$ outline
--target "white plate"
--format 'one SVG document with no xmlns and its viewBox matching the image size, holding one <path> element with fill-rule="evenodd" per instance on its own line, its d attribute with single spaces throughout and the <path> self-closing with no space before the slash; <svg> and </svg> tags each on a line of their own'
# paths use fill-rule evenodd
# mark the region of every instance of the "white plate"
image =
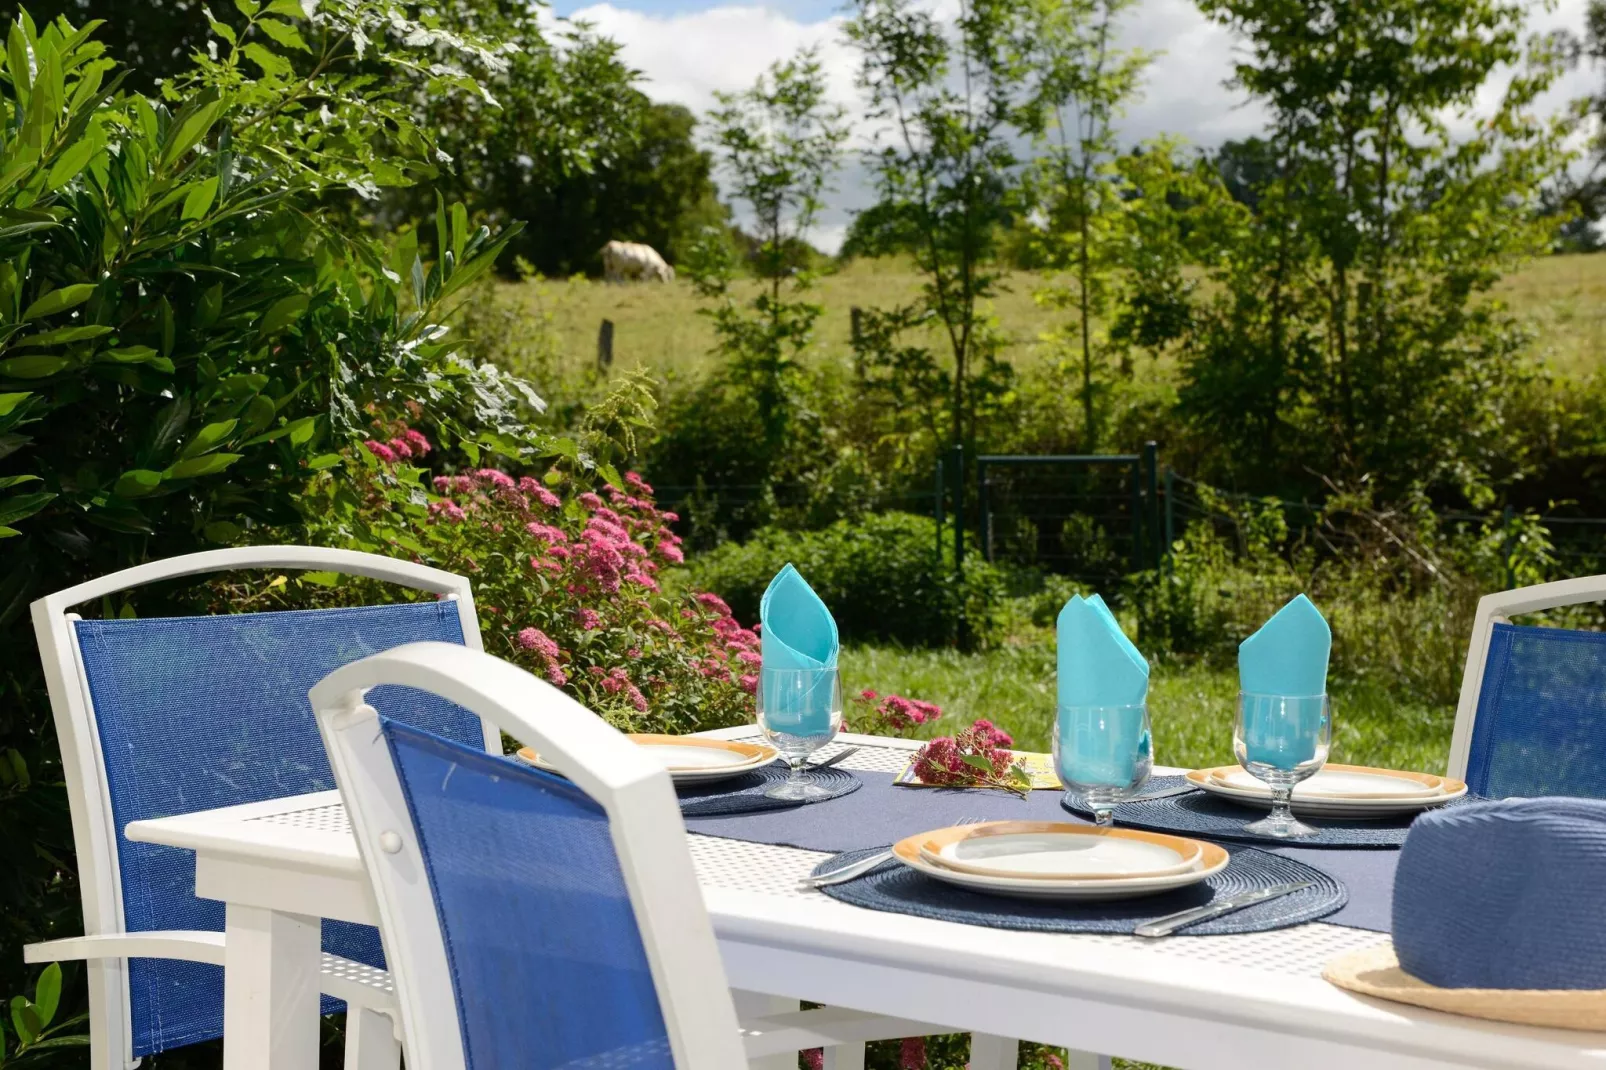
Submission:
<svg viewBox="0 0 1606 1070">
<path fill-rule="evenodd" d="M 779 753 L 769 745 L 649 734 L 637 734 L 628 737 L 663 763 L 675 784 L 700 784 L 735 778 L 757 770 L 773 762 Z M 552 772 L 558 771 L 529 747 L 520 750 L 517 756 L 522 760 Z"/>
<path fill-rule="evenodd" d="M 1296 794 L 1305 798 L 1380 799 L 1392 800 L 1428 797 L 1443 793 L 1435 783 L 1387 773 L 1353 771 L 1325 768 L 1297 786 Z M 1212 779 L 1224 787 L 1270 795 L 1265 783 L 1255 778 L 1246 770 L 1239 768 L 1228 771 L 1212 770 Z"/>
<path fill-rule="evenodd" d="M 1201 855 L 1200 844 L 1180 848 L 1166 843 L 1107 836 L 1068 835 L 1050 832 L 1021 832 L 996 835 L 976 835 L 945 844 L 935 851 L 922 850 L 925 859 L 950 868 L 992 876 L 1075 879 L 1110 879 L 1159 876 L 1182 872 L 1194 867 Z"/>
<path fill-rule="evenodd" d="M 1463 781 L 1434 777 L 1441 783 L 1437 793 L 1364 798 L 1306 797 L 1299 785 L 1294 789 L 1292 807 L 1297 815 L 1355 820 L 1382 819 L 1413 813 L 1443 805 L 1466 794 L 1466 785 Z M 1229 786 L 1214 775 L 1228 773 L 1234 767 L 1222 767 L 1216 770 L 1196 770 L 1187 774 L 1187 779 L 1202 790 L 1251 809 L 1269 810 L 1271 805 L 1269 791 L 1263 785 L 1257 790 Z M 1357 771 L 1360 767 L 1341 767 L 1337 772 Z"/>
<path fill-rule="evenodd" d="M 1228 853 L 1218 845 L 1169 837 L 1184 843 L 1198 843 L 1200 856 L 1183 871 L 1163 875 L 1121 878 L 1066 879 L 1037 876 L 1012 877 L 964 871 L 935 863 L 921 856 L 921 846 L 938 833 L 959 830 L 938 830 L 908 838 L 893 846 L 894 857 L 901 863 L 928 877 L 968 889 L 1013 897 L 1064 900 L 1113 900 L 1151 895 L 1199 883 L 1224 868 L 1231 861 Z M 1138 830 L 1111 830 L 1118 835 L 1132 835 Z M 1091 832 L 1087 826 L 1067 826 Z M 1180 855 L 1187 853 L 1185 848 L 1174 853 Z"/>
</svg>

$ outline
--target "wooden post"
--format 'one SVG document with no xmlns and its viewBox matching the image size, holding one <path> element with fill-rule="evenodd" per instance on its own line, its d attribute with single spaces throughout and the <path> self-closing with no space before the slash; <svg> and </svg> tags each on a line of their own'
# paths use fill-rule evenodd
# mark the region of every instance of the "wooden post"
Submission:
<svg viewBox="0 0 1606 1070">
<path fill-rule="evenodd" d="M 862 337 L 862 309 L 858 306 L 852 306 L 850 310 L 851 322 L 851 347 L 856 351 L 860 348 Z"/>
<path fill-rule="evenodd" d="M 597 362 L 599 370 L 606 371 L 612 364 L 613 358 L 614 323 L 609 319 L 603 318 L 600 323 L 597 341 Z"/>
</svg>

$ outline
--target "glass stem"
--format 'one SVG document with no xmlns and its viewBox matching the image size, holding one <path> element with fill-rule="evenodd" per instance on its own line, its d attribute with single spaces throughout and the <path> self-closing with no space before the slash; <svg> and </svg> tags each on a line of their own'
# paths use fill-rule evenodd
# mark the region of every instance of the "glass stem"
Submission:
<svg viewBox="0 0 1606 1070">
<path fill-rule="evenodd" d="M 1272 786 L 1271 791 L 1273 803 L 1272 820 L 1277 823 L 1285 825 L 1291 825 L 1294 819 L 1291 810 L 1291 804 L 1292 786 Z"/>
<path fill-rule="evenodd" d="M 800 786 L 806 783 L 805 771 L 807 764 L 807 755 L 795 761 L 789 760 L 790 765 L 788 782 L 788 786 Z"/>
<path fill-rule="evenodd" d="M 1113 809 L 1108 807 L 1103 807 L 1095 810 L 1095 822 L 1098 827 L 1113 827 Z"/>
</svg>

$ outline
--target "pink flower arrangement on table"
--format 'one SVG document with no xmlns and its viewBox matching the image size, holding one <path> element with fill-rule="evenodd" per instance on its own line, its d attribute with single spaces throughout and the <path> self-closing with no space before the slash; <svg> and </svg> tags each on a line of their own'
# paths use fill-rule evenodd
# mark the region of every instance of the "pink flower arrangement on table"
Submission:
<svg viewBox="0 0 1606 1070">
<path fill-rule="evenodd" d="M 984 718 L 949 737 L 939 737 L 928 742 L 918 751 L 913 763 L 914 772 L 922 783 L 936 786 L 997 788 L 1023 794 L 1031 790 L 1031 777 L 1012 754 L 1013 739 Z"/>
</svg>

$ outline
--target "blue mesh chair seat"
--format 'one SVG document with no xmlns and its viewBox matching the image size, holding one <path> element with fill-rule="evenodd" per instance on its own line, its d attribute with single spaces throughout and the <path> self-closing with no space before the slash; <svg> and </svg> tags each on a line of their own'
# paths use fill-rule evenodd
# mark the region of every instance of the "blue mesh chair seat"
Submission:
<svg viewBox="0 0 1606 1070">
<path fill-rule="evenodd" d="M 58 690 L 70 666 L 62 666 L 51 690 L 63 741 L 86 734 L 64 722 L 87 714 L 90 738 L 98 742 L 98 788 L 105 796 L 72 800 L 103 825 L 97 813 L 110 810 L 114 872 L 99 877 L 116 888 L 121 917 L 104 919 L 101 932 L 223 931 L 224 904 L 195 897 L 195 859 L 190 852 L 127 840 L 120 833 L 130 822 L 334 789 L 335 783 L 306 694 L 310 686 L 341 665 L 420 639 L 478 646 L 478 635 L 464 635 L 465 605 L 455 598 L 338 609 L 169 618 L 81 620 L 61 610 L 83 589 L 77 588 L 37 603 L 35 617 L 48 672 L 53 648 L 59 660 L 77 663 L 67 685 L 81 683 L 82 695 Z M 125 1040 L 99 1035 L 96 1046 L 127 1048 L 94 1052 L 95 1069 L 223 1035 L 222 969 L 202 962 L 140 957 L 126 962 Z M 483 751 L 487 740 L 480 718 L 433 695 L 393 688 L 378 695 L 397 719 Z M 469 598 L 467 581 L 418 566 L 345 552 L 252 548 L 201 555 L 227 567 L 251 567 L 262 556 L 330 554 L 332 562 L 302 567 L 342 567 L 388 578 L 415 573 L 439 587 L 448 584 Z M 371 927 L 325 922 L 324 950 L 372 966 L 385 966 L 378 934 Z M 130 586 L 149 581 L 152 570 L 179 576 L 203 570 L 182 558 L 130 571 Z M 92 1016 L 110 1014 L 95 986 L 92 982 Z M 325 1013 L 342 1007 L 325 996 Z M 94 849 L 80 842 L 81 861 Z M 65 619 L 68 632 L 49 632 Z M 95 582 L 103 589 L 120 577 Z"/>
<path fill-rule="evenodd" d="M 1606 799 L 1606 633 L 1492 623 L 1464 777 L 1473 793 L 1496 798 L 1560 795 Z"/>
</svg>

